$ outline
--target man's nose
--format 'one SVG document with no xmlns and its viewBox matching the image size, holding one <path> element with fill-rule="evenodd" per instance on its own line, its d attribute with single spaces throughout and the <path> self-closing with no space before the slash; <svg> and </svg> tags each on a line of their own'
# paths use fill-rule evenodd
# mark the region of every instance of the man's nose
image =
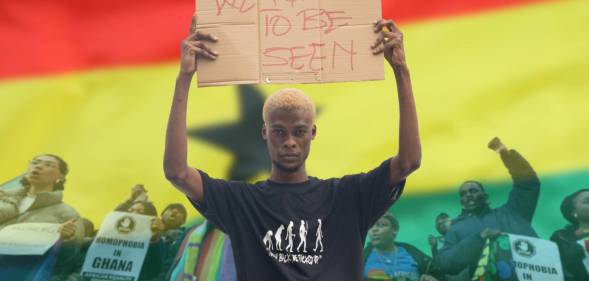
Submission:
<svg viewBox="0 0 589 281">
<path fill-rule="evenodd" d="M 296 143 L 292 135 L 289 135 L 286 140 L 285 139 L 284 145 L 289 148 L 293 148 L 296 147 Z"/>
</svg>

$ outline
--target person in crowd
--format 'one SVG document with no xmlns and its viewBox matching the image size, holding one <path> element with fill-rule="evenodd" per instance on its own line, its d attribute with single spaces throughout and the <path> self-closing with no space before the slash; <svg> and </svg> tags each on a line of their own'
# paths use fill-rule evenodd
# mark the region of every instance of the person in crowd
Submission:
<svg viewBox="0 0 589 281">
<path fill-rule="evenodd" d="M 172 203 L 165 207 L 161 214 L 161 217 L 164 227 L 162 238 L 165 247 L 165 251 L 163 259 L 162 269 L 160 273 L 160 280 L 164 280 L 167 273 L 174 261 L 174 259 L 179 251 L 183 240 L 187 234 L 187 229 L 183 225 L 185 224 L 187 217 L 187 212 L 184 206 L 179 203 Z"/>
<path fill-rule="evenodd" d="M 115 211 L 120 211 L 124 212 L 128 210 L 135 202 L 141 201 L 150 202 L 148 197 L 147 194 L 147 190 L 143 184 L 135 184 L 131 189 L 131 194 L 129 198 L 124 202 L 118 205 L 115 209 Z"/>
<path fill-rule="evenodd" d="M 374 56 L 383 53 L 396 78 L 400 114 L 399 147 L 396 155 L 383 155 L 383 163 L 368 173 L 362 173 L 324 180 L 309 176 L 305 164 L 317 132 L 315 104 L 300 89 L 282 89 L 270 96 L 264 103 L 261 136 L 266 142 L 271 161 L 271 173 L 269 179 L 254 184 L 218 179 L 188 165 L 187 154 L 186 114 L 189 89 L 199 61 L 207 58 L 213 60 L 222 55 L 213 50 L 218 38 L 202 30 L 193 30 L 181 45 L 180 71 L 178 75 L 167 128 L 164 158 L 164 171 L 167 179 L 188 197 L 194 206 L 211 222 L 230 236 L 239 280 L 358 280 L 362 278 L 362 248 L 369 228 L 401 195 L 406 178 L 420 167 L 421 149 L 416 112 L 409 72 L 405 59 L 403 34 L 391 20 L 378 20 L 372 28 L 378 39 L 371 45 Z M 275 248 L 276 240 L 289 241 L 287 247 Z"/>
<path fill-rule="evenodd" d="M 61 224 L 58 230 L 60 235 L 59 248 L 53 271 L 54 276 L 70 270 L 74 261 L 79 258 L 80 249 L 84 235 L 84 228 L 78 212 L 69 205 L 63 202 L 63 192 L 65 187 L 66 177 L 69 171 L 68 165 L 61 157 L 51 154 L 42 154 L 35 157 L 30 161 L 27 171 L 21 180 L 21 186 L 13 190 L 1 192 L 2 201 L 5 205 L 3 221 L 0 221 L 0 229 L 10 225 L 22 223 L 52 223 Z M 24 280 L 20 268 L 26 271 L 26 267 L 37 257 L 14 257 L 0 256 L 0 263 L 2 268 L 0 274 L 7 276 L 3 270 L 7 268 L 15 269 L 11 272 L 13 280 Z M 8 205 L 14 206 L 16 213 L 10 213 Z"/>
<path fill-rule="evenodd" d="M 412 245 L 405 243 L 397 242 L 396 238 L 399 231 L 399 222 L 392 213 L 385 213 L 375 224 L 369 231 L 370 244 L 365 248 L 364 257 L 364 280 L 370 281 L 383 280 L 405 280 L 438 281 L 432 274 L 433 269 L 432 264 L 432 258 L 428 256 Z"/>
<path fill-rule="evenodd" d="M 538 200 L 540 189 L 540 181 L 532 167 L 517 151 L 507 149 L 498 138 L 494 138 L 489 144 L 489 148 L 497 152 L 511 175 L 513 182 L 513 187 L 506 203 L 499 208 L 491 208 L 488 200 L 488 196 L 481 182 L 471 180 L 464 182 L 459 189 L 460 201 L 463 211 L 453 222 L 445 237 L 445 244 L 435 258 L 436 264 L 445 272 L 449 274 L 455 274 L 468 268 L 469 275 L 473 273 L 479 259 L 486 239 L 496 237 L 502 232 L 537 237 L 536 233 L 531 224 Z"/>
<path fill-rule="evenodd" d="M 438 214 L 435 220 L 435 229 L 439 234 L 438 236 L 430 235 L 428 237 L 428 243 L 431 249 L 432 257 L 436 256 L 438 252 L 438 248 L 444 245 L 445 241 L 445 236 L 447 232 L 451 225 L 452 221 L 447 213 L 441 212 L 443 213 Z"/>
<path fill-rule="evenodd" d="M 550 239 L 558 245 L 559 250 L 566 281 L 584 281 L 589 280 L 589 189 L 581 189 L 571 194 L 564 199 L 560 207 L 562 215 L 570 224 L 554 232 Z"/>
<path fill-rule="evenodd" d="M 157 212 L 156 208 L 152 203 L 145 201 L 137 201 L 132 204 L 126 212 L 150 216 L 154 217 L 151 227 L 152 235 L 149 247 L 145 257 L 141 271 L 138 280 L 141 281 L 147 281 L 158 280 L 159 277 L 163 269 L 162 266 L 163 260 L 165 253 L 165 247 L 161 237 L 165 227 L 161 219 L 157 217 Z"/>
</svg>

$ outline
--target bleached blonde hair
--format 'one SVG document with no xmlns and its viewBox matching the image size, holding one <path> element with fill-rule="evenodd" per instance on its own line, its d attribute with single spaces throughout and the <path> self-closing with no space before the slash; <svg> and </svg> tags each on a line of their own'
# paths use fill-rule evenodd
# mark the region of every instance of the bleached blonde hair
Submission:
<svg viewBox="0 0 589 281">
<path fill-rule="evenodd" d="M 285 88 L 277 91 L 267 98 L 263 106 L 263 116 L 264 124 L 267 124 L 269 119 L 270 113 L 277 110 L 284 110 L 289 111 L 300 110 L 310 112 L 312 116 L 313 123 L 315 122 L 316 110 L 315 105 L 313 102 L 302 90 L 294 88 Z"/>
</svg>

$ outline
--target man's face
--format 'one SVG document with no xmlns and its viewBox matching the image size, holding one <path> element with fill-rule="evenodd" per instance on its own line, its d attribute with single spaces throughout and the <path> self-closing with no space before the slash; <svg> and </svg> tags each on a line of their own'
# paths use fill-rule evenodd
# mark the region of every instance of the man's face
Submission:
<svg viewBox="0 0 589 281">
<path fill-rule="evenodd" d="M 292 173 L 297 172 L 304 164 L 310 150 L 310 145 L 316 134 L 316 128 L 313 122 L 312 113 L 300 110 L 289 111 L 281 110 L 275 110 L 269 114 L 267 122 L 262 130 L 262 135 L 267 144 L 268 150 L 274 167 L 283 172 Z"/>
<path fill-rule="evenodd" d="M 451 224 L 451 220 L 447 217 L 441 217 L 436 220 L 436 223 L 435 227 L 438 232 L 439 233 L 445 235 L 449 228 Z"/>
<path fill-rule="evenodd" d="M 63 177 L 59 168 L 59 164 L 58 160 L 53 157 L 45 155 L 40 155 L 42 156 L 35 157 L 29 164 L 27 172 L 25 176 L 29 183 L 35 186 L 42 186 L 55 185 L 60 179 L 61 181 Z"/>
<path fill-rule="evenodd" d="M 461 204 L 464 210 L 471 211 L 477 210 L 487 206 L 488 202 L 487 201 L 487 195 L 480 187 L 477 183 L 467 182 L 461 186 L 459 191 Z"/>
<path fill-rule="evenodd" d="M 162 220 L 167 230 L 168 229 L 176 229 L 178 228 L 185 223 L 186 219 L 186 217 L 182 211 L 180 209 L 176 208 L 167 208 L 162 215 Z"/>
<path fill-rule="evenodd" d="M 376 247 L 381 248 L 389 246 L 394 243 L 397 234 L 397 230 L 389 220 L 385 218 L 380 218 L 369 231 L 369 234 L 371 241 L 372 246 Z"/>
<path fill-rule="evenodd" d="M 137 204 L 133 204 L 128 210 L 129 213 L 142 214 L 142 215 L 145 214 L 145 209 L 144 205 L 140 203 L 135 203 Z"/>
</svg>

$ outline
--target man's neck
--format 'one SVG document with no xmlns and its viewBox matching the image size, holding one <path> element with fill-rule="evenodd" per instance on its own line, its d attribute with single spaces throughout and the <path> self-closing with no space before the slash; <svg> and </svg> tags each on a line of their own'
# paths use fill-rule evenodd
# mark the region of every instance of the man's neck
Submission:
<svg viewBox="0 0 589 281">
<path fill-rule="evenodd" d="M 379 253 L 391 253 L 396 251 L 397 249 L 396 245 L 393 243 L 389 243 L 391 244 L 383 245 L 375 247 Z"/>
<path fill-rule="evenodd" d="M 483 205 L 480 207 L 475 209 L 469 210 L 463 209 L 463 212 L 467 214 L 472 215 L 478 216 L 483 214 L 487 212 L 488 211 L 490 207 L 487 205 Z"/>
<path fill-rule="evenodd" d="M 52 191 L 52 187 L 51 185 L 45 186 L 39 186 L 31 185 L 29 189 L 28 195 L 35 195 L 39 193 L 46 192 L 50 192 Z"/>
<path fill-rule="evenodd" d="M 304 182 L 308 180 L 308 175 L 307 175 L 305 167 L 303 165 L 298 171 L 292 172 L 286 172 L 274 167 L 272 167 L 271 175 L 269 179 L 274 182 L 281 183 L 300 183 Z"/>
</svg>

